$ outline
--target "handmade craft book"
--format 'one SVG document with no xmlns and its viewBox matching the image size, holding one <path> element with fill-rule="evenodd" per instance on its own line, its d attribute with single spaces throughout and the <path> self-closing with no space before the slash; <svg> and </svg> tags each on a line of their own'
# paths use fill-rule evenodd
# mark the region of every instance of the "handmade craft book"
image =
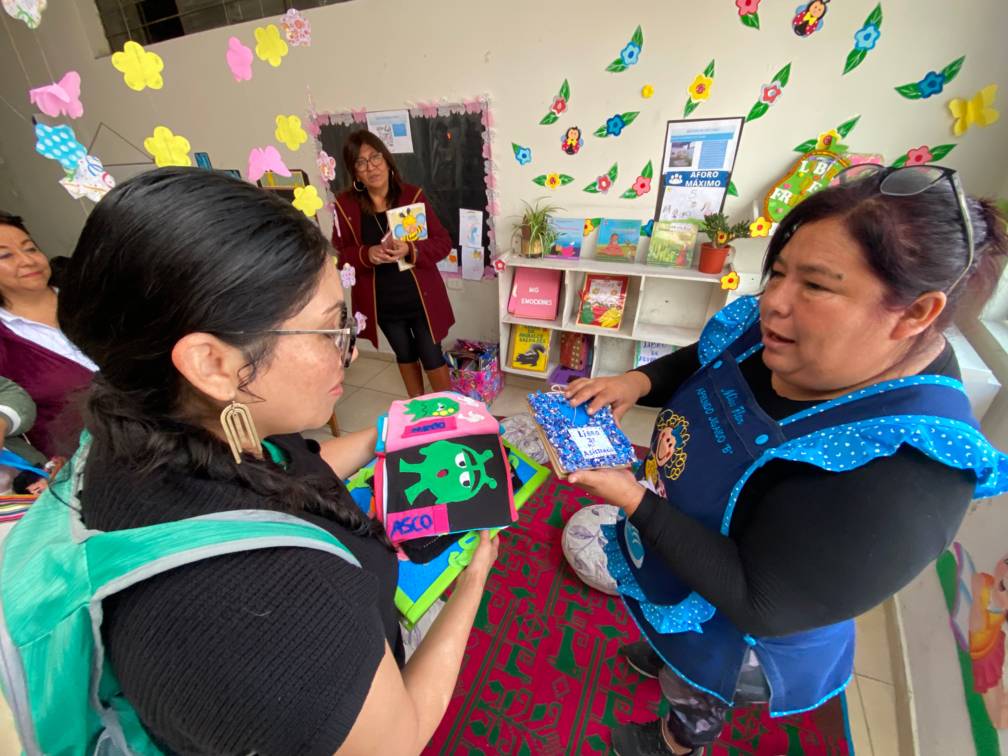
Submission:
<svg viewBox="0 0 1008 756">
<path fill-rule="evenodd" d="M 428 239 L 428 234 L 425 203 L 412 204 L 390 209 L 386 213 L 388 221 L 388 227 L 395 239 L 410 242 Z"/>
<path fill-rule="evenodd" d="M 632 444 L 617 424 L 608 406 L 604 407 L 593 415 L 589 415 L 585 404 L 573 408 L 561 392 L 536 392 L 528 395 L 528 402 L 547 452 L 558 476 L 564 478 L 570 473 L 578 470 L 628 467 L 637 459 Z"/>
<path fill-rule="evenodd" d="M 507 526 L 516 519 L 512 488 L 498 423 L 484 403 L 452 392 L 438 392 L 410 399 L 394 401 L 380 424 L 378 458 L 375 470 L 376 511 L 384 524 L 393 543 L 463 531 Z"/>
<path fill-rule="evenodd" d="M 516 316 L 542 320 L 552 320 L 556 318 L 558 306 L 562 271 L 536 268 L 518 267 L 515 271 L 507 310 Z"/>
<path fill-rule="evenodd" d="M 578 322 L 582 324 L 613 329 L 618 329 L 621 323 L 629 281 L 626 276 L 615 276 L 604 274 L 587 274 L 580 295 L 580 304 Z"/>
</svg>

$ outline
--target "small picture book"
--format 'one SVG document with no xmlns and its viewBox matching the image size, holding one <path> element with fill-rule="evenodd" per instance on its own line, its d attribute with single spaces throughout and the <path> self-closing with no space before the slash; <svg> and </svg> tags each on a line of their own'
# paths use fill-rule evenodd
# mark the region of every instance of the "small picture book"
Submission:
<svg viewBox="0 0 1008 756">
<path fill-rule="evenodd" d="M 595 250 L 596 258 L 630 262 L 635 260 L 638 242 L 640 238 L 640 230 L 641 222 L 637 219 L 616 219 L 604 218 L 600 224 Z"/>
<path fill-rule="evenodd" d="M 629 467 L 636 459 L 632 444 L 617 424 L 609 407 L 604 407 L 593 415 L 588 415 L 586 403 L 573 408 L 561 392 L 536 392 L 528 395 L 528 402 L 548 454 L 558 476 L 565 478 L 568 474 L 579 470 Z"/>
<path fill-rule="evenodd" d="M 655 223 L 646 260 L 648 264 L 664 265 L 685 268 L 693 267 L 695 248 L 698 232 L 697 227 L 694 223 L 683 221 L 662 220 Z"/>
<path fill-rule="evenodd" d="M 581 218 L 553 218 L 550 225 L 556 236 L 554 241 L 548 252 L 548 256 L 570 259 L 579 258 L 584 235 L 585 219 Z"/>
<path fill-rule="evenodd" d="M 413 242 L 428 239 L 428 232 L 425 203 L 412 204 L 390 209 L 386 213 L 389 228 L 395 239 L 408 242 Z"/>
<path fill-rule="evenodd" d="M 552 320 L 556 318 L 559 301 L 559 294 L 562 271 L 536 268 L 516 267 L 507 310 L 517 316 L 533 319 Z"/>
<path fill-rule="evenodd" d="M 545 372 L 547 365 L 552 331 L 550 329 L 520 324 L 512 326 L 512 345 L 510 363 L 511 367 L 531 372 Z"/>
<path fill-rule="evenodd" d="M 659 358 L 675 352 L 677 347 L 657 342 L 643 341 L 639 341 L 635 343 L 634 363 L 632 367 L 637 368 L 650 363 Z"/>
<path fill-rule="evenodd" d="M 465 531 L 507 526 L 517 519 L 506 457 L 499 434 L 500 426 L 484 403 L 452 392 L 438 392 L 414 398 L 394 401 L 380 424 L 378 456 L 375 472 L 376 511 L 393 543 Z"/>
<path fill-rule="evenodd" d="M 621 325 L 628 284 L 628 277 L 603 274 L 587 274 L 580 295 L 580 301 L 578 322 L 585 325 L 614 329 L 618 329 Z"/>
</svg>

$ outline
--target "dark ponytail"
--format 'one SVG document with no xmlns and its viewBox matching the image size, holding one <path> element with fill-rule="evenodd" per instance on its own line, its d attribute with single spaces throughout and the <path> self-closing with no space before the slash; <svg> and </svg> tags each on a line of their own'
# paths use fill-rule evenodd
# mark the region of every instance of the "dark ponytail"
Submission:
<svg viewBox="0 0 1008 756">
<path fill-rule="evenodd" d="M 331 476 L 299 478 L 287 475 L 274 463 L 248 454 L 236 465 L 226 444 L 203 427 L 200 419 L 219 409 L 183 379 L 172 364 L 171 353 L 178 340 L 190 333 L 259 332 L 270 329 L 297 313 L 313 297 L 324 265 L 330 264 L 329 246 L 319 228 L 289 203 L 248 183 L 201 169 L 171 168 L 146 172 L 115 187 L 92 211 L 79 238 L 58 303 L 58 319 L 64 333 L 99 366 L 87 403 L 85 424 L 93 437 L 91 455 L 142 474 L 165 469 L 245 486 L 288 513 L 310 512 L 327 516 L 359 535 L 371 534 L 391 547 L 380 523 L 369 519 L 343 493 Z M 230 335 L 219 337 L 241 350 L 248 361 L 241 376 L 243 388 L 270 359 L 276 337 Z"/>
</svg>

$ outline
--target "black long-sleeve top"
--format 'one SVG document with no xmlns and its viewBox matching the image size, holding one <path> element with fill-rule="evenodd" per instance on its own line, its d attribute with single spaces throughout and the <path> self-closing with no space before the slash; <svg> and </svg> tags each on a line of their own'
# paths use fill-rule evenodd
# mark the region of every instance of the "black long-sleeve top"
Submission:
<svg viewBox="0 0 1008 756">
<path fill-rule="evenodd" d="M 971 500 L 975 475 L 940 464 L 907 445 L 891 456 L 874 460 L 857 469 L 835 474 L 800 462 L 773 460 L 753 474 L 742 490 L 727 536 L 710 530 L 649 490 L 631 519 L 649 550 L 660 554 L 677 576 L 729 617 L 740 630 L 755 636 L 782 636 L 858 616 L 904 587 L 943 551 L 955 535 Z M 638 369 L 651 380 L 652 390 L 640 402 L 647 406 L 664 406 L 676 389 L 700 367 L 695 344 Z M 740 364 L 741 372 L 762 410 L 778 421 L 816 403 L 788 400 L 776 394 L 771 385 L 771 374 L 758 353 Z M 960 379 L 959 367 L 949 345 L 924 372 Z"/>
</svg>

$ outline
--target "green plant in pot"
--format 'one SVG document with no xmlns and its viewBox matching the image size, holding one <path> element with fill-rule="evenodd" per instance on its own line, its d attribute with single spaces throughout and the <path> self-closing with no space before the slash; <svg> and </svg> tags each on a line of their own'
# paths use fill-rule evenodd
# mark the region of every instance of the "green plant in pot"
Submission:
<svg viewBox="0 0 1008 756">
<path fill-rule="evenodd" d="M 731 226 L 725 213 L 706 214 L 703 221 L 697 229 L 708 237 L 709 241 L 702 243 L 698 269 L 701 273 L 721 274 L 728 256 L 732 249 L 730 242 L 738 238 L 748 238 L 750 234 L 749 220 L 741 221 Z"/>
<path fill-rule="evenodd" d="M 542 257 L 546 251 L 552 248 L 557 236 L 551 222 L 554 213 L 563 209 L 552 205 L 539 198 L 533 206 L 524 201 L 525 209 L 521 219 L 521 223 L 516 227 L 515 234 L 520 237 L 520 252 L 522 256 L 531 257 Z"/>
</svg>

